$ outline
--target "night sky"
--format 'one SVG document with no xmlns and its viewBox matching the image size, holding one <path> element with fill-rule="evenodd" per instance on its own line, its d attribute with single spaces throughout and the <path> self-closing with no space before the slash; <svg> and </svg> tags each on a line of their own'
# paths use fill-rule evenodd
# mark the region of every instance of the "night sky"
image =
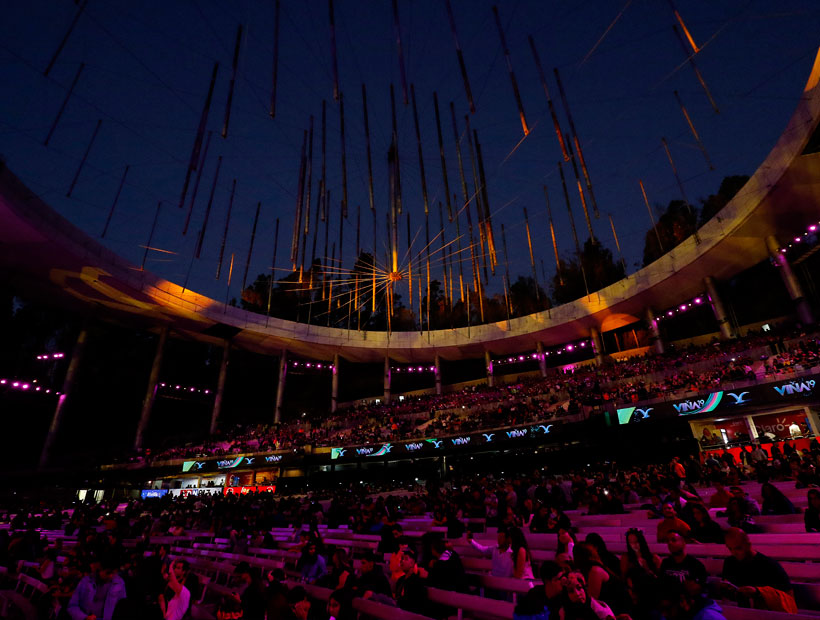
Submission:
<svg viewBox="0 0 820 620">
<path fill-rule="evenodd" d="M 132 2 L 91 0 L 48 77 L 42 75 L 78 9 L 70 0 L 7 2 L 0 25 L 0 152 L 10 169 L 51 206 L 93 236 L 99 237 L 126 164 L 131 168 L 104 244 L 139 266 L 158 202 L 164 201 L 152 246 L 169 252 L 150 252 L 146 268 L 181 284 L 191 264 L 190 288 L 223 300 L 230 254 L 237 254 L 230 297 L 237 297 L 257 201 L 263 205 L 248 281 L 271 267 L 274 220 L 281 217 L 278 264 L 284 276 L 290 248 L 302 136 L 312 114 L 315 128 L 311 220 L 313 224 L 318 186 L 322 99 L 328 100 L 327 169 L 331 216 L 330 240 L 338 242 L 341 189 L 339 105 L 334 102 L 327 1 L 282 1 L 277 117 L 269 118 L 274 32 L 274 0 Z M 505 223 L 513 277 L 531 274 L 521 209 L 529 209 L 537 262 L 543 261 L 550 279 L 555 265 L 548 237 L 542 186 L 548 185 L 561 253 L 569 256 L 572 240 L 557 169 L 560 151 L 526 36 L 533 34 L 564 132 L 570 131 L 552 70 L 560 69 L 602 216 L 593 222 L 595 233 L 615 252 L 607 214 L 612 213 L 630 273 L 640 261 L 649 220 L 636 180 L 643 178 L 652 204 L 663 205 L 681 196 L 659 140 L 666 136 L 692 203 L 716 191 L 723 176 L 753 173 L 775 143 L 798 102 L 820 40 L 820 4 L 815 0 L 677 1 L 675 5 L 701 50 L 694 58 L 721 111 L 714 113 L 673 31 L 675 16 L 666 0 L 563 2 L 540 0 L 497 3 L 531 132 L 525 140 L 489 1 L 453 0 L 455 19 L 478 112 L 469 118 L 482 144 L 498 252 L 501 223 Z M 390 141 L 390 83 L 395 84 L 404 209 L 411 214 L 415 253 L 424 246 L 424 219 L 411 106 L 404 106 L 390 1 L 336 0 L 335 11 L 340 86 L 344 95 L 350 219 L 344 222 L 344 263 L 350 268 L 355 250 L 357 205 L 361 205 L 362 249 L 371 250 L 373 234 L 368 200 L 361 85 L 367 84 L 380 255 L 383 261 L 388 192 L 387 152 Z M 450 190 L 461 196 L 449 102 L 454 101 L 460 130 L 469 111 L 443 1 L 398 0 L 407 82 L 414 84 L 419 110 L 426 177 L 432 205 L 445 200 L 437 143 L 432 93 L 439 93 Z M 181 234 L 191 194 L 189 189 L 184 210 L 177 207 L 214 61 L 221 63 L 207 128 L 214 131 L 187 237 Z M 244 26 L 228 139 L 221 139 L 237 25 Z M 200 261 L 191 261 L 219 154 L 224 158 Z M 677 89 L 717 169 L 709 171 L 672 94 Z M 214 280 L 232 180 L 237 183 L 221 281 Z M 81 61 L 86 66 L 48 148 L 42 145 Z M 65 196 L 99 118 L 102 126 L 71 198 Z M 578 234 L 587 235 L 571 167 L 565 166 Z M 438 232 L 438 206 L 431 212 L 430 231 Z M 466 143 L 462 144 L 469 181 L 472 177 Z M 489 285 L 492 292 L 502 288 L 499 276 Z M 406 231 L 401 228 L 401 251 L 406 251 Z M 453 240 L 456 226 L 449 224 L 445 235 Z"/>
</svg>

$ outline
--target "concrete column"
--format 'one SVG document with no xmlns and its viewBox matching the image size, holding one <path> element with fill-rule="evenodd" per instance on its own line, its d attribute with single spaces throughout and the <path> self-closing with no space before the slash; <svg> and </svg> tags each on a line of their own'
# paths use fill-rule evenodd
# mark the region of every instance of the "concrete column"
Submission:
<svg viewBox="0 0 820 620">
<path fill-rule="evenodd" d="M 383 393 L 383 399 L 385 403 L 389 403 L 391 400 L 391 379 L 390 360 L 389 355 L 386 355 L 384 360 L 383 383 L 384 392 Z"/>
<path fill-rule="evenodd" d="M 276 400 L 274 419 L 274 423 L 279 423 L 281 420 L 281 413 L 283 402 L 286 383 L 287 365 L 287 350 L 283 349 L 280 354 L 278 377 Z"/>
<path fill-rule="evenodd" d="M 704 277 L 704 283 L 709 301 L 713 310 L 714 315 L 718 323 L 722 339 L 731 339 L 736 337 L 733 329 L 730 323 L 723 304 L 718 292 L 714 281 L 711 276 Z"/>
<path fill-rule="evenodd" d="M 440 356 L 436 353 L 435 360 L 435 386 L 437 395 L 442 395 L 442 384 L 441 367 L 441 363 Z"/>
<path fill-rule="evenodd" d="M 655 352 L 655 353 L 660 355 L 664 353 L 665 349 L 664 342 L 663 342 L 659 328 L 658 322 L 653 309 L 649 306 L 646 310 L 646 320 L 650 337 L 650 341 Z"/>
<path fill-rule="evenodd" d="M 791 299 L 794 303 L 797 316 L 801 323 L 808 325 L 814 324 L 815 321 L 811 310 L 807 301 L 804 296 L 799 280 L 795 275 L 785 254 L 779 251 L 780 247 L 774 235 L 766 238 L 767 247 L 772 258 L 779 269 L 781 277 Z"/>
<path fill-rule="evenodd" d="M 213 405 L 212 413 L 209 432 L 212 436 L 216 432 L 219 416 L 221 412 L 223 398 L 230 352 L 230 340 L 225 340 L 218 378 L 217 388 Z"/>
<path fill-rule="evenodd" d="M 544 349 L 543 343 L 539 341 L 536 347 L 538 361 L 540 373 L 542 378 L 545 378 L 547 375 L 547 368 Z"/>
<path fill-rule="evenodd" d="M 485 351 L 485 362 L 487 378 L 487 383 L 489 387 L 494 387 L 494 381 L 493 368 L 490 351 Z"/>
<path fill-rule="evenodd" d="M 339 367 L 340 357 L 338 353 L 334 355 L 333 362 L 332 376 L 331 395 L 331 413 L 336 412 L 338 404 L 339 371 Z"/>
<path fill-rule="evenodd" d="M 88 335 L 87 324 L 84 324 L 79 333 L 73 349 L 71 358 L 53 416 L 42 450 L 38 467 L 43 468 L 47 466 L 51 456 L 51 452 L 57 436 L 66 404 L 70 396 L 83 355 Z"/>
<path fill-rule="evenodd" d="M 601 365 L 605 363 L 605 355 L 602 338 L 599 330 L 595 327 L 590 327 L 590 337 L 595 355 L 596 364 Z"/>
<path fill-rule="evenodd" d="M 169 328 L 165 326 L 160 331 L 154 358 L 151 369 L 142 408 L 141 415 L 136 432 L 133 447 L 135 451 L 141 451 L 145 432 L 147 428 L 155 399 L 158 380 L 164 354 L 164 350 L 169 332 Z"/>
</svg>

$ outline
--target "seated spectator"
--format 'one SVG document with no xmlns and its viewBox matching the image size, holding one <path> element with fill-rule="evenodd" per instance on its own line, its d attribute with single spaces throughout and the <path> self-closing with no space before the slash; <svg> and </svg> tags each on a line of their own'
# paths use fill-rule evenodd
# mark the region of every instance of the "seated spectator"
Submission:
<svg viewBox="0 0 820 620">
<path fill-rule="evenodd" d="M 336 590 L 330 594 L 327 604 L 326 609 L 328 616 L 328 620 L 356 620 L 357 614 L 352 605 L 352 600 L 347 591 L 343 590 Z"/>
<path fill-rule="evenodd" d="M 727 506 L 726 515 L 729 526 L 733 528 L 739 528 L 748 533 L 757 533 L 760 529 L 755 523 L 753 518 L 747 511 L 748 503 L 743 500 L 736 497 L 732 497 Z"/>
<path fill-rule="evenodd" d="M 688 535 L 690 527 L 687 523 L 678 517 L 673 503 L 668 501 L 663 503 L 662 510 L 663 518 L 657 527 L 657 542 L 665 542 L 669 533 L 673 531 Z"/>
<path fill-rule="evenodd" d="M 380 596 L 391 597 L 392 595 L 390 584 L 383 571 L 382 567 L 378 562 L 377 555 L 372 551 L 368 551 L 362 558 L 358 575 L 353 578 L 349 578 L 346 583 L 346 587 L 354 592 L 356 596 L 360 596 L 367 599 Z"/>
<path fill-rule="evenodd" d="M 528 544 L 522 530 L 518 527 L 509 528 L 509 534 L 513 560 L 513 577 L 517 579 L 534 579 L 531 563 L 531 557 Z"/>
<path fill-rule="evenodd" d="M 696 502 L 690 502 L 689 505 L 693 520 L 692 526 L 689 535 L 691 539 L 700 543 L 714 543 L 719 544 L 724 541 L 724 532 L 718 523 L 714 521 L 704 505 Z"/>
<path fill-rule="evenodd" d="M 670 555 L 662 560 L 659 572 L 660 577 L 676 581 L 682 584 L 687 581 L 702 585 L 706 583 L 707 572 L 702 562 L 686 553 L 686 541 L 682 534 L 674 531 L 667 534 L 667 545 Z"/>
<path fill-rule="evenodd" d="M 715 490 L 709 501 L 709 507 L 714 508 L 725 508 L 732 496 L 726 489 L 723 482 L 720 480 L 713 480 L 713 486 Z"/>
<path fill-rule="evenodd" d="M 739 528 L 731 528 L 727 531 L 725 541 L 731 555 L 725 559 L 722 574 L 722 591 L 736 600 L 768 611 L 796 611 L 791 582 L 786 572 L 777 561 L 754 550 L 748 534 Z"/>
<path fill-rule="evenodd" d="M 609 572 L 618 575 L 620 574 L 620 562 L 619 558 L 608 550 L 604 541 L 600 534 L 594 532 L 587 535 L 584 542 L 593 546 L 602 562 Z"/>
<path fill-rule="evenodd" d="M 416 552 L 409 547 L 403 551 L 401 562 L 402 575 L 396 583 L 395 592 L 395 599 L 397 604 L 401 609 L 424 615 L 428 605 L 425 586 L 416 564 Z"/>
<path fill-rule="evenodd" d="M 318 553 L 316 542 L 309 542 L 305 547 L 301 556 L 297 563 L 297 567 L 300 571 L 302 581 L 313 584 L 327 573 L 326 562 L 323 556 Z"/>
<path fill-rule="evenodd" d="M 432 542 L 431 553 L 434 559 L 430 568 L 427 580 L 427 586 L 444 590 L 460 592 L 467 592 L 467 577 L 461 559 L 455 551 L 448 549 L 445 541 L 441 538 L 437 538 Z"/>
<path fill-rule="evenodd" d="M 611 609 L 605 603 L 595 600 L 587 591 L 584 576 L 578 572 L 573 572 L 568 577 L 566 590 L 559 614 L 560 620 L 614 620 L 615 616 Z"/>
<path fill-rule="evenodd" d="M 188 612 L 191 601 L 191 591 L 184 585 L 187 579 L 190 571 L 189 563 L 183 559 L 179 559 L 174 562 L 171 568 L 167 573 L 166 577 L 168 584 L 168 588 L 165 594 L 160 596 L 160 608 L 163 614 L 164 620 L 181 620 Z"/>
<path fill-rule="evenodd" d="M 311 603 L 306 591 L 302 586 L 295 586 L 289 591 L 287 596 L 289 607 L 285 616 L 284 620 L 306 620 L 310 617 Z"/>
<path fill-rule="evenodd" d="M 732 486 L 730 490 L 733 497 L 742 502 L 745 513 L 751 516 L 756 516 L 761 514 L 760 506 L 756 500 L 755 500 L 739 486 Z"/>
<path fill-rule="evenodd" d="M 720 605 L 700 592 L 694 591 L 683 584 L 672 581 L 665 584 L 660 597 L 660 607 L 664 620 L 726 620 Z"/>
<path fill-rule="evenodd" d="M 500 526 L 497 532 L 497 545 L 493 547 L 484 546 L 476 542 L 473 538 L 472 532 L 468 532 L 468 540 L 472 547 L 478 551 L 485 557 L 491 557 L 491 570 L 490 574 L 495 577 L 513 577 L 513 556 L 510 538 L 508 531 L 506 527 Z"/>
<path fill-rule="evenodd" d="M 110 556 L 104 556 L 91 574 L 87 575 L 81 579 L 68 604 L 67 611 L 72 620 L 86 620 L 91 617 L 101 620 L 111 620 L 118 602 L 126 597 L 125 583 L 117 573 L 119 567 Z"/>
<path fill-rule="evenodd" d="M 810 489 L 807 494 L 808 504 L 804 516 L 805 527 L 807 532 L 820 532 L 820 491 L 817 489 Z"/>
<path fill-rule="evenodd" d="M 632 571 L 638 570 L 656 576 L 661 564 L 661 560 L 657 554 L 652 553 L 642 531 L 636 528 L 632 528 L 627 531 L 626 539 L 627 543 L 627 551 L 621 558 L 621 575 L 623 579 Z"/>
<path fill-rule="evenodd" d="M 266 605 L 266 597 L 265 586 L 262 581 L 251 567 L 248 562 L 243 561 L 238 563 L 234 573 L 237 584 L 237 592 L 243 611 L 243 620 L 264 620 Z"/>
<path fill-rule="evenodd" d="M 353 569 L 347 557 L 347 552 L 342 548 L 336 548 L 332 554 L 329 568 L 327 574 L 322 577 L 319 584 L 334 590 L 339 589 L 344 587 L 346 581 L 353 572 Z"/>
<path fill-rule="evenodd" d="M 761 493 L 763 500 L 761 514 L 768 515 L 777 515 L 794 514 L 797 512 L 792 502 L 778 489 L 772 484 L 766 481 L 761 488 Z"/>
<path fill-rule="evenodd" d="M 520 597 L 514 611 L 514 620 L 532 619 L 537 620 L 547 620 L 558 615 L 567 581 L 567 575 L 563 568 L 554 561 L 546 561 L 541 565 L 540 576 L 544 587 L 535 587 L 529 590 L 524 596 Z"/>
<path fill-rule="evenodd" d="M 556 556 L 565 555 L 572 562 L 574 546 L 577 542 L 574 532 L 570 529 L 561 528 L 557 533 L 557 539 Z"/>
<path fill-rule="evenodd" d="M 594 547 L 588 543 L 578 544 L 575 550 L 575 564 L 579 573 L 583 575 L 586 581 L 588 594 L 594 599 L 600 600 L 619 613 L 626 610 L 627 602 L 626 592 L 619 577 L 607 570 L 598 556 Z"/>
</svg>

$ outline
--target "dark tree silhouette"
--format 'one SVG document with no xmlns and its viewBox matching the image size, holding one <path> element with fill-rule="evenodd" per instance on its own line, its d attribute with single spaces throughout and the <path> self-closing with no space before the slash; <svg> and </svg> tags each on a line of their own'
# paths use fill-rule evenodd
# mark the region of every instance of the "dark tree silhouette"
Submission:
<svg viewBox="0 0 820 620">
<path fill-rule="evenodd" d="M 561 259 L 561 268 L 563 281 L 559 280 L 557 273 L 553 278 L 552 287 L 552 298 L 556 304 L 566 303 L 582 297 L 589 293 L 599 290 L 623 278 L 625 274 L 622 263 L 614 261 L 612 252 L 598 242 L 587 239 L 584 245 L 581 257 L 583 268 L 582 272 L 577 259 Z"/>
<path fill-rule="evenodd" d="M 718 192 L 701 201 L 702 204 L 701 209 L 699 226 L 702 226 L 719 212 L 743 187 L 750 178 L 745 175 L 736 175 L 725 177 L 721 183 Z"/>
<path fill-rule="evenodd" d="M 691 209 L 682 200 L 672 200 L 666 210 L 658 220 L 655 229 L 651 229 L 646 233 L 643 257 L 643 265 L 646 266 L 681 243 L 695 232 L 697 219 L 697 209 Z M 657 244 L 659 235 L 663 249 Z"/>
</svg>

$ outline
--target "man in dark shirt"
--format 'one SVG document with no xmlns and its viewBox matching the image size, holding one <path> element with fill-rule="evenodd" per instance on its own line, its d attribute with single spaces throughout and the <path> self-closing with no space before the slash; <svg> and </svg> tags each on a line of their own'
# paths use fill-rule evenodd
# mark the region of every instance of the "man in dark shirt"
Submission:
<svg viewBox="0 0 820 620">
<path fill-rule="evenodd" d="M 532 587 L 519 601 L 514 610 L 514 617 L 540 617 L 546 610 L 546 616 L 558 615 L 563 599 L 562 595 L 567 582 L 567 575 L 563 568 L 555 562 L 548 560 L 542 564 L 540 574 L 544 587 Z"/>
<path fill-rule="evenodd" d="M 430 569 L 427 581 L 428 586 L 445 590 L 463 592 L 467 591 L 467 580 L 465 571 L 460 558 L 456 552 L 448 548 L 443 539 L 437 538 L 432 542 L 431 551 L 434 561 Z"/>
<path fill-rule="evenodd" d="M 672 531 L 667 536 L 667 545 L 669 552 L 669 556 L 663 559 L 660 569 L 660 576 L 667 579 L 683 584 L 689 582 L 702 585 L 706 582 L 707 572 L 704 566 L 700 561 L 686 553 L 686 541 L 680 532 Z"/>
<path fill-rule="evenodd" d="M 382 568 L 377 562 L 377 556 L 373 551 L 369 551 L 363 557 L 361 561 L 360 573 L 355 579 L 351 579 L 351 584 L 356 596 L 360 596 L 364 598 L 370 598 L 374 595 L 382 595 L 387 597 L 391 597 L 391 588 Z"/>
<path fill-rule="evenodd" d="M 725 543 L 731 554 L 725 560 L 722 574 L 723 580 L 723 590 L 728 593 L 734 592 L 749 602 L 753 599 L 760 598 L 759 587 L 768 586 L 774 588 L 793 597 L 793 590 L 788 575 L 777 561 L 753 549 L 748 534 L 738 528 L 731 528 L 726 532 Z"/>
<path fill-rule="evenodd" d="M 424 615 L 427 607 L 427 594 L 424 582 L 418 573 L 416 562 L 416 553 L 412 548 L 408 548 L 403 551 L 400 565 L 403 575 L 396 581 L 395 592 L 395 598 L 398 605 L 401 609 Z"/>
</svg>

